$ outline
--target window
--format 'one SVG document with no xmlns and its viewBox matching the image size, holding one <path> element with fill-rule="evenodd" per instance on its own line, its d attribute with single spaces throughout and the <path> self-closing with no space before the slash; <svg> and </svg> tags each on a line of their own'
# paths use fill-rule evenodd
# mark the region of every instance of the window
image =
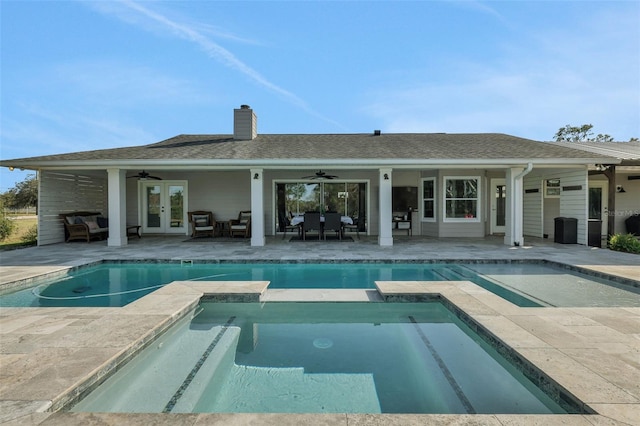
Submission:
<svg viewBox="0 0 640 426">
<path fill-rule="evenodd" d="M 422 219 L 425 221 L 435 221 L 435 178 L 429 178 L 427 179 L 423 179 L 422 184 Z"/>
<path fill-rule="evenodd" d="M 444 221 L 457 222 L 479 222 L 480 178 L 478 177 L 445 177 L 444 184 L 445 203 L 444 210 Z"/>
<path fill-rule="evenodd" d="M 544 191 L 545 197 L 550 198 L 559 198 L 560 194 L 560 179 L 548 179 L 546 180 L 545 181 L 545 189 Z"/>
</svg>

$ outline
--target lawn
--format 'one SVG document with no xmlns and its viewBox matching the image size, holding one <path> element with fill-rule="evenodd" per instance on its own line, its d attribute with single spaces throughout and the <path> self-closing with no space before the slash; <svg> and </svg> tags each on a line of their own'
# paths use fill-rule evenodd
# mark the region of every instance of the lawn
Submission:
<svg viewBox="0 0 640 426">
<path fill-rule="evenodd" d="M 22 241 L 23 236 L 27 234 L 31 228 L 37 224 L 37 219 L 35 215 L 32 216 L 21 216 L 18 218 L 13 219 L 14 227 L 13 231 L 9 237 L 4 240 L 0 241 L 0 249 L 13 248 L 26 244 Z"/>
</svg>

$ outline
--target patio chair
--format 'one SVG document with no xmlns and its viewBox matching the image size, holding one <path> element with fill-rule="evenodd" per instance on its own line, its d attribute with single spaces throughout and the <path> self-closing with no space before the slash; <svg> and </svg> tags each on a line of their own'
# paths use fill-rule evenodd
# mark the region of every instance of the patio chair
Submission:
<svg viewBox="0 0 640 426">
<path fill-rule="evenodd" d="M 359 239 L 360 239 L 359 232 L 360 227 L 359 224 L 359 219 L 356 217 L 354 217 L 351 224 L 347 223 L 343 223 L 343 233 L 356 231 L 357 237 Z"/>
<path fill-rule="evenodd" d="M 340 240 L 342 240 L 342 229 L 341 214 L 336 212 L 326 212 L 324 216 L 323 236 L 326 241 L 327 231 L 335 231 Z"/>
<path fill-rule="evenodd" d="M 321 237 L 321 221 L 319 212 L 306 212 L 304 215 L 304 221 L 302 227 L 303 240 L 306 240 L 306 236 L 309 231 L 318 231 L 318 239 L 322 238 Z"/>
<path fill-rule="evenodd" d="M 286 235 L 288 231 L 299 231 L 301 226 L 297 225 L 291 224 L 291 218 L 286 216 L 282 213 L 279 213 L 279 226 L 281 231 L 284 231 L 283 237 L 283 241 L 286 237 Z"/>
<path fill-rule="evenodd" d="M 251 236 L 251 211 L 240 211 L 237 219 L 233 219 L 229 221 L 229 228 L 230 236 L 233 237 L 239 235 L 246 238 Z"/>
<path fill-rule="evenodd" d="M 216 228 L 216 222 L 211 211 L 204 211 L 200 210 L 196 211 L 188 212 L 188 219 L 191 224 L 192 230 L 191 236 L 192 238 L 204 236 L 209 236 L 214 237 L 215 232 Z"/>
</svg>

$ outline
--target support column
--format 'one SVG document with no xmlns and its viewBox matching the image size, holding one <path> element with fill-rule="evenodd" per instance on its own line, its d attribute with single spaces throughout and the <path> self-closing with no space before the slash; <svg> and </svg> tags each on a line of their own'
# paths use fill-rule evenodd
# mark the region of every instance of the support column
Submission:
<svg viewBox="0 0 640 426">
<path fill-rule="evenodd" d="M 615 227 L 616 211 L 616 207 L 615 203 L 616 199 L 616 165 L 607 165 L 607 167 L 604 171 L 604 175 L 608 178 L 608 193 L 607 206 L 608 214 L 606 219 L 607 221 L 607 243 L 610 239 L 610 237 L 616 233 Z M 588 205 L 588 196 L 587 198 L 587 207 Z"/>
<path fill-rule="evenodd" d="M 391 168 L 379 169 L 379 246 L 393 246 L 392 225 L 392 170 Z"/>
<path fill-rule="evenodd" d="M 523 176 L 531 169 L 517 168 L 509 168 L 506 172 L 506 218 L 504 244 L 508 245 L 519 246 L 524 245 L 523 228 Z"/>
<path fill-rule="evenodd" d="M 250 169 L 251 191 L 251 246 L 265 246 L 264 206 L 264 192 L 263 169 Z"/>
<path fill-rule="evenodd" d="M 126 246 L 128 243 L 126 233 L 126 171 L 121 169 L 107 169 L 108 177 L 108 202 L 109 234 L 107 245 L 116 247 L 121 246 Z"/>
</svg>

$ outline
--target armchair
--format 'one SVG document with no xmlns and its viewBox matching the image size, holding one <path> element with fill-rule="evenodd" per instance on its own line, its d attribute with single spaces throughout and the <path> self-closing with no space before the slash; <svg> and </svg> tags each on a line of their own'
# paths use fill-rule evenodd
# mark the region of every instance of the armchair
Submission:
<svg viewBox="0 0 640 426">
<path fill-rule="evenodd" d="M 241 235 L 244 239 L 251 236 L 251 211 L 240 211 L 237 219 L 233 219 L 229 221 L 229 228 L 230 236 L 233 237 L 237 235 Z"/>
<path fill-rule="evenodd" d="M 196 211 L 188 212 L 188 219 L 192 226 L 192 230 L 191 237 L 209 236 L 213 237 L 215 233 L 216 227 L 216 222 L 211 211 L 200 211 Z"/>
</svg>

